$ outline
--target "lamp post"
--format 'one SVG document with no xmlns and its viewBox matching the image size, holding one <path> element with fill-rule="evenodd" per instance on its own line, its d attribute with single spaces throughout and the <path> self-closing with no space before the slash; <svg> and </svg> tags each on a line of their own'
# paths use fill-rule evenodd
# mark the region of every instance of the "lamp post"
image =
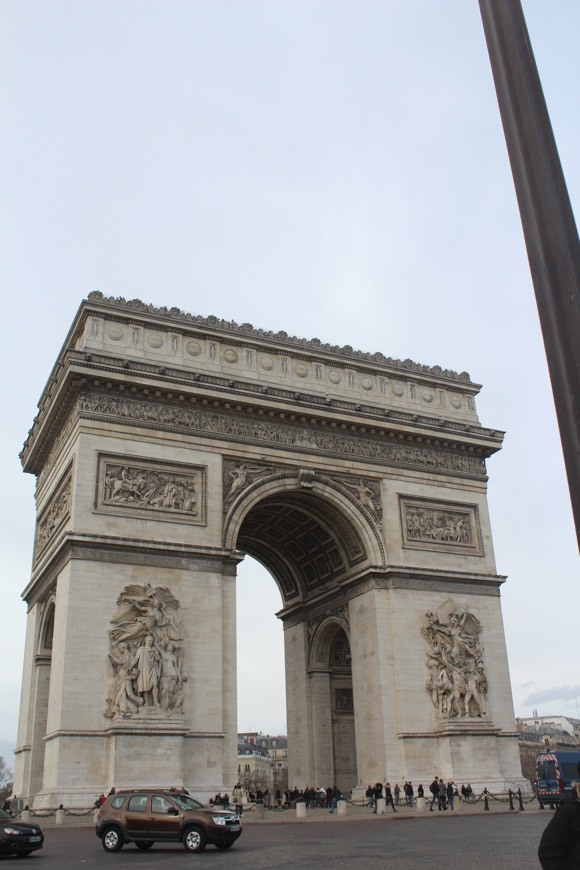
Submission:
<svg viewBox="0 0 580 870">
<path fill-rule="evenodd" d="M 580 246 L 574 217 L 530 41 L 520 0 L 479 0 L 480 8 L 520 213 L 551 381 L 578 540 L 580 545 Z"/>
</svg>

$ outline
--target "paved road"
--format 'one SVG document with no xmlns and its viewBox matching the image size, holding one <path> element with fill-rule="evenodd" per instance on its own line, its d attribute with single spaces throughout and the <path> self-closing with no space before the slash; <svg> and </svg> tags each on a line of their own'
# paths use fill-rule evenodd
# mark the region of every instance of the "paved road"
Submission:
<svg viewBox="0 0 580 870">
<path fill-rule="evenodd" d="M 433 867 L 488 868 L 495 870 L 540 870 L 536 854 L 540 835 L 552 814 L 527 812 L 522 814 L 463 816 L 380 817 L 353 820 L 333 818 L 305 823 L 248 824 L 237 844 L 228 852 L 220 852 L 212 847 L 197 855 L 189 855 L 180 845 L 154 846 L 149 853 L 141 853 L 131 844 L 116 854 L 105 853 L 93 830 L 57 828 L 46 831 L 45 848 L 35 855 L 18 860 L 18 868 L 34 867 L 38 870 L 60 870 L 65 867 L 105 868 L 109 870 L 184 868 L 196 867 L 235 870 L 315 870 L 354 867 L 363 870 L 429 870 Z M 0 858 L 1 870 L 15 859 Z"/>
</svg>

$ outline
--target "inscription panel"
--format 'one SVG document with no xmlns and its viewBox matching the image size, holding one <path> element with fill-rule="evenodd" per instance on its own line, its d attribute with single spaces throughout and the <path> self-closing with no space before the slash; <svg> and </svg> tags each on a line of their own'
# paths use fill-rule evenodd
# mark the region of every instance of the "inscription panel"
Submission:
<svg viewBox="0 0 580 870">
<path fill-rule="evenodd" d="M 95 510 L 101 513 L 137 516 L 141 518 L 164 518 L 172 521 L 200 525 L 206 525 L 206 467 L 187 464 L 161 462 L 117 455 L 99 454 Z"/>
</svg>

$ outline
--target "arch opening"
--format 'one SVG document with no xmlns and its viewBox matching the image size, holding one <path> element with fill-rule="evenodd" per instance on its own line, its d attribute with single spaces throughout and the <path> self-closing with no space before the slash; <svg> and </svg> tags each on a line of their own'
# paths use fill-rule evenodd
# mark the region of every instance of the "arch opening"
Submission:
<svg viewBox="0 0 580 870">
<path fill-rule="evenodd" d="M 238 530 L 236 548 L 254 557 L 272 574 L 280 590 L 284 605 L 307 600 L 320 591 L 348 578 L 353 569 L 364 561 L 367 554 L 362 540 L 352 523 L 335 504 L 315 493 L 299 490 L 295 491 L 282 491 L 267 495 L 251 507 L 244 516 Z"/>
<path fill-rule="evenodd" d="M 290 785 L 305 786 L 337 785 L 342 791 L 349 792 L 357 781 L 356 743 L 351 660 L 348 632 L 348 607 L 341 598 L 342 618 L 320 621 L 320 595 L 334 592 L 364 565 L 367 556 L 362 537 L 341 506 L 312 491 L 295 490 L 269 493 L 250 507 L 239 525 L 236 548 L 257 560 L 275 580 L 282 597 L 283 608 L 279 614 L 289 631 L 285 636 L 284 670 L 291 687 L 286 702 Z M 238 602 L 244 601 L 244 594 L 238 585 Z M 258 625 L 254 620 L 252 633 L 257 636 Z M 302 643 L 295 644 L 296 632 L 302 639 Z M 299 617 L 293 607 L 300 603 Z"/>
</svg>

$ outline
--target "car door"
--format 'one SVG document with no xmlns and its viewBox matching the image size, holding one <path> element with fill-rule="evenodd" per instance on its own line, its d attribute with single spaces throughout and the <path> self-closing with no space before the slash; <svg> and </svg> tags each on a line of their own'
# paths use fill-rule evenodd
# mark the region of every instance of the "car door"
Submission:
<svg viewBox="0 0 580 870">
<path fill-rule="evenodd" d="M 152 794 L 151 799 L 150 828 L 150 833 L 151 839 L 158 840 L 175 840 L 179 839 L 180 828 L 182 819 L 182 815 L 176 804 L 165 795 L 157 794 Z"/>
<path fill-rule="evenodd" d="M 139 839 L 148 837 L 150 821 L 148 810 L 148 794 L 134 794 L 129 799 L 124 815 L 126 832 L 129 837 Z"/>
</svg>

